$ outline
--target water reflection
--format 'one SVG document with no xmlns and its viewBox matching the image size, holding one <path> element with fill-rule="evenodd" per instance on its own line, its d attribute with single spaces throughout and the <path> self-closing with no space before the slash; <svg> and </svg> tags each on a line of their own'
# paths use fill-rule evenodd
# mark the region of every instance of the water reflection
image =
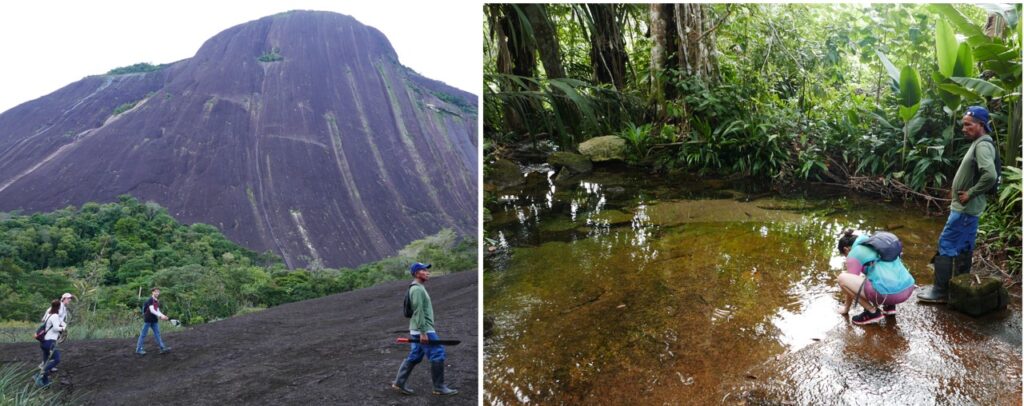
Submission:
<svg viewBox="0 0 1024 406">
<path fill-rule="evenodd" d="M 1020 395 L 1012 384 L 991 392 L 964 390 L 964 385 L 995 379 L 987 369 L 1010 359 L 1009 378 L 1020 377 L 1020 340 L 989 340 L 949 320 L 951 313 L 913 304 L 901 305 L 898 317 L 868 328 L 852 327 L 834 311 L 841 297 L 834 281 L 844 262 L 835 250 L 835 238 L 847 227 L 866 233 L 897 225 L 905 249 L 904 260 L 919 283 L 930 283 L 930 273 L 925 267 L 943 219 L 921 217 L 917 212 L 858 200 L 772 199 L 744 202 L 721 197 L 732 192 L 696 185 L 686 188 L 647 175 L 598 173 L 572 186 L 556 188 L 549 171 L 546 180 L 490 207 L 495 219 L 486 229 L 512 252 L 501 262 L 486 262 L 485 313 L 494 319 L 495 333 L 485 342 L 485 398 L 488 404 L 527 403 L 554 404 L 609 403 L 721 404 L 726 399 L 811 404 L 881 400 L 876 393 L 886 393 L 904 403 L 935 399 L 983 401 Z M 970 361 L 994 345 L 1004 361 Z M 898 389 L 931 378 L 946 379 L 950 384 Z M 967 368 L 969 372 L 954 376 L 934 371 L 940 368 Z M 868 380 L 880 378 L 893 385 L 882 389 Z"/>
</svg>

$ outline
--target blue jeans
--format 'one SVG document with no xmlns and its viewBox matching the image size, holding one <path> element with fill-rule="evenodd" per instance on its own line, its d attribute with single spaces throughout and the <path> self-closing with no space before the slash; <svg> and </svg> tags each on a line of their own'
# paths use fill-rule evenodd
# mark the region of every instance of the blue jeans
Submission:
<svg viewBox="0 0 1024 406">
<path fill-rule="evenodd" d="M 164 351 L 165 346 L 161 338 L 158 322 L 148 323 L 150 322 L 145 322 L 142 328 L 139 339 L 138 339 L 136 352 L 142 352 L 143 348 L 144 340 L 147 334 L 149 329 L 152 329 L 155 339 L 160 349 Z"/>
<path fill-rule="evenodd" d="M 47 378 L 51 370 L 59 364 L 61 360 L 60 352 L 56 346 L 56 340 L 45 340 L 40 345 L 43 355 L 43 363 L 49 362 L 44 366 L 43 376 L 43 380 L 48 382 Z"/>
<path fill-rule="evenodd" d="M 975 249 L 975 243 L 978 227 L 979 217 L 956 211 L 951 211 L 944 228 L 939 238 L 938 247 L 939 255 L 948 256 L 955 256 L 964 251 Z"/>
<path fill-rule="evenodd" d="M 445 351 L 443 346 L 438 344 L 432 344 L 424 345 L 419 342 L 420 335 L 411 335 L 410 337 L 413 341 L 411 350 L 406 360 L 414 364 L 420 362 L 425 354 L 430 361 L 431 362 L 440 362 L 445 360 Z M 440 339 L 434 331 L 427 334 L 429 340 L 438 340 Z"/>
</svg>

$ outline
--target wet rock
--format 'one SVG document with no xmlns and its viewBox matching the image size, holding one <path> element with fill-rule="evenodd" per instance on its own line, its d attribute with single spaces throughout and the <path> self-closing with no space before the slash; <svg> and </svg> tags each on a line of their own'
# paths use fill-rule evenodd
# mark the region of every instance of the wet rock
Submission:
<svg viewBox="0 0 1024 406">
<path fill-rule="evenodd" d="M 492 163 L 490 170 L 487 175 L 487 181 L 500 189 L 524 184 L 524 177 L 518 165 L 511 161 L 499 159 Z"/>
<path fill-rule="evenodd" d="M 484 315 L 484 338 L 486 339 L 492 337 L 494 332 L 494 326 L 495 324 L 493 316 Z"/>
<path fill-rule="evenodd" d="M 626 192 L 625 188 L 621 186 L 612 186 L 605 188 L 605 192 L 612 195 L 620 195 Z"/>
<path fill-rule="evenodd" d="M 573 172 L 573 171 L 567 168 L 563 167 L 555 178 L 554 183 L 559 186 L 570 186 L 578 182 L 581 174 Z"/>
<path fill-rule="evenodd" d="M 606 136 L 596 137 L 579 144 L 578 149 L 581 154 L 587 157 L 594 162 L 599 162 L 615 160 L 624 160 L 626 155 L 626 141 L 620 137 L 610 135 Z"/>
<path fill-rule="evenodd" d="M 566 168 L 577 174 L 588 173 L 592 171 L 593 165 L 590 159 L 582 155 L 568 152 L 554 152 L 547 157 L 547 162 L 554 167 L 559 167 Z"/>
<path fill-rule="evenodd" d="M 991 277 L 981 277 L 974 274 L 963 274 L 952 278 L 949 284 L 949 306 L 964 313 L 974 316 L 980 316 L 998 310 L 1005 309 L 1009 301 L 1008 292 L 999 278 Z"/>
</svg>

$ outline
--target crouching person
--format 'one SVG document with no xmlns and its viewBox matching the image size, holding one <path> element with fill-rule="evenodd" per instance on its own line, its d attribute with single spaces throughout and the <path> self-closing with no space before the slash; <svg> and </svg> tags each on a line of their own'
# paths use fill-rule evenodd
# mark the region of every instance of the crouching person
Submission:
<svg viewBox="0 0 1024 406">
<path fill-rule="evenodd" d="M 838 242 L 838 251 L 847 258 L 844 271 L 837 277 L 839 286 L 845 295 L 845 303 L 838 311 L 842 314 L 847 314 L 856 297 L 865 311 L 851 319 L 854 324 L 861 325 L 880 322 L 885 316 L 896 316 L 896 305 L 904 302 L 911 297 L 915 287 L 914 280 L 900 258 L 902 246 L 898 239 L 890 233 L 879 233 L 872 237 L 858 236 L 851 230 L 846 230 Z"/>
<path fill-rule="evenodd" d="M 411 351 L 401 365 L 396 378 L 391 387 L 403 394 L 412 395 L 413 391 L 406 387 L 406 382 L 415 366 L 426 356 L 430 361 L 434 395 L 456 395 L 458 391 L 447 387 L 444 381 L 445 357 L 445 348 L 439 344 L 430 344 L 430 341 L 436 341 L 440 339 L 434 329 L 433 312 L 431 300 L 423 284 L 429 279 L 430 274 L 429 269 L 431 264 L 414 263 L 410 268 L 410 272 L 414 278 L 408 291 L 408 298 L 412 311 L 409 327 L 412 340 Z"/>
</svg>

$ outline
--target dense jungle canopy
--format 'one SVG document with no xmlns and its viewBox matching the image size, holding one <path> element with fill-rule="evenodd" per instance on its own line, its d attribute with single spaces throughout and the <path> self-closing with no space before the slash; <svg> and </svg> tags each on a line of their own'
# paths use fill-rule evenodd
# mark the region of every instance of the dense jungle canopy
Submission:
<svg viewBox="0 0 1024 406">
<path fill-rule="evenodd" d="M 656 170 L 760 178 L 777 186 L 801 182 L 823 182 L 893 199 L 918 202 L 930 210 L 948 208 L 951 179 L 969 145 L 961 135 L 960 122 L 968 105 L 985 105 L 992 113 L 993 134 L 1003 163 L 1001 191 L 990 202 L 979 237 L 1011 274 L 1020 270 L 1021 42 L 1020 5 L 878 4 L 491 4 L 485 6 L 484 63 L 485 162 L 514 157 L 515 145 L 572 151 L 581 142 L 597 136 L 619 135 L 628 145 L 627 162 Z"/>
</svg>

